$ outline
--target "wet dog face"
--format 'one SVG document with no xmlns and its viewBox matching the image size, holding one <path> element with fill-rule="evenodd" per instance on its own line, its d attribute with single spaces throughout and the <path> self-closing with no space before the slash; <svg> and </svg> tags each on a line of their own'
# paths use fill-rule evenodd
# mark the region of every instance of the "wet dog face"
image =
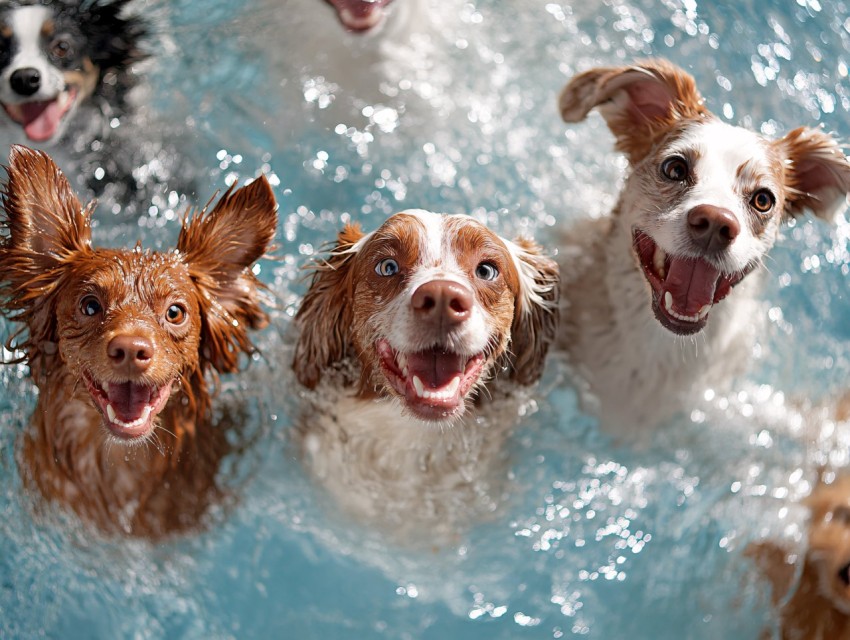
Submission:
<svg viewBox="0 0 850 640">
<path fill-rule="evenodd" d="M 0 101 L 8 117 L 21 128 L 28 139 L 34 142 L 50 144 L 61 138 L 78 108 L 97 91 L 104 73 L 121 70 L 142 56 L 136 46 L 136 41 L 144 32 L 142 25 L 121 16 L 126 0 L 119 0 L 90 3 L 84 10 L 79 3 L 58 1 L 47 4 L 14 5 L 0 13 Z"/>
<path fill-rule="evenodd" d="M 114 438 L 123 442 L 145 441 L 158 425 L 158 417 L 178 387 L 189 414 L 203 412 L 207 401 L 204 373 L 211 367 L 220 372 L 236 371 L 240 354 L 252 352 L 247 330 L 263 327 L 268 319 L 259 304 L 259 284 L 249 269 L 264 252 L 276 229 L 276 204 L 269 184 L 263 177 L 242 188 L 228 190 L 211 211 L 206 210 L 186 218 L 174 252 L 92 249 L 90 218 L 94 205 L 83 208 L 64 176 L 45 153 L 14 146 L 3 201 L 6 216 L 0 262 L 3 278 L 0 294 L 3 310 L 27 324 L 28 336 L 21 346 L 31 363 L 58 352 L 60 362 L 51 364 L 45 384 L 70 385 L 67 395 L 85 394 L 102 416 L 102 424 Z"/>
<path fill-rule="evenodd" d="M 551 337 L 554 309 L 549 301 L 555 294 L 557 268 L 553 262 L 539 255 L 534 245 L 507 242 L 469 216 L 448 216 L 422 211 L 410 211 L 394 215 L 374 233 L 365 235 L 353 227 L 342 232 L 327 269 L 318 270 L 297 318 L 302 329 L 294 365 L 301 382 L 313 387 L 322 374 L 322 369 L 350 353 L 359 360 L 362 385 L 398 399 L 413 416 L 431 422 L 449 421 L 463 414 L 467 399 L 512 351 L 514 365 L 527 379 L 539 375 L 543 353 Z"/>
<path fill-rule="evenodd" d="M 561 114 L 568 123 L 580 120 L 597 107 L 630 161 L 630 170 L 617 210 L 619 228 L 630 236 L 634 262 L 647 281 L 648 302 L 661 325 L 679 335 L 695 334 L 706 326 L 712 306 L 721 302 L 746 275 L 759 266 L 775 241 L 782 220 L 808 210 L 827 218 L 845 201 L 850 185 L 850 163 L 830 136 L 819 130 L 800 128 L 775 141 L 746 129 L 726 124 L 709 112 L 688 73 L 664 61 L 655 60 L 633 67 L 591 70 L 576 77 L 565 87 L 560 98 Z"/>
</svg>

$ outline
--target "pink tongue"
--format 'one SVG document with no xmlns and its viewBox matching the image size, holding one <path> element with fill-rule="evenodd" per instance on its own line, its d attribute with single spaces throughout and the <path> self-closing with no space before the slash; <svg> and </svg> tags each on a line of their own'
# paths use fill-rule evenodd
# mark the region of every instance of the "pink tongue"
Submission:
<svg viewBox="0 0 850 640">
<path fill-rule="evenodd" d="M 672 297 L 674 310 L 683 315 L 694 316 L 706 305 L 713 304 L 716 286 L 721 274 L 717 269 L 707 262 L 699 259 L 672 258 L 667 271 L 667 276 L 663 284 L 661 295 L 669 291 Z"/>
<path fill-rule="evenodd" d="M 342 19 L 345 12 L 358 22 L 367 19 L 376 11 L 380 11 L 393 0 L 327 0 L 337 11 Z M 347 25 L 357 29 L 359 25 Z"/>
<path fill-rule="evenodd" d="M 458 355 L 437 349 L 433 349 L 408 355 L 407 362 L 410 376 L 416 375 L 423 383 L 427 387 L 434 389 L 442 388 L 458 375 L 463 373 L 464 369 L 465 359 Z"/>
<path fill-rule="evenodd" d="M 131 422 L 141 417 L 145 407 L 151 403 L 151 388 L 129 382 L 124 383 L 110 383 L 108 394 L 109 402 L 116 414 L 116 418 L 124 422 Z"/>
<path fill-rule="evenodd" d="M 38 142 L 46 141 L 53 136 L 57 130 L 62 116 L 62 112 L 57 100 L 47 102 L 35 102 L 21 105 L 24 131 L 31 140 Z"/>
</svg>

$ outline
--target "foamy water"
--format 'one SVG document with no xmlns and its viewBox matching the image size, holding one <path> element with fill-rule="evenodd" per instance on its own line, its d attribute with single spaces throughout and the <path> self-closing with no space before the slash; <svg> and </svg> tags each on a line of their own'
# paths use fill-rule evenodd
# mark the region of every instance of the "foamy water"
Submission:
<svg viewBox="0 0 850 640">
<path fill-rule="evenodd" d="M 349 522 L 305 475 L 288 435 L 300 400 L 290 368 L 290 319 L 305 288 L 301 269 L 349 219 L 373 230 L 390 213 L 411 207 L 473 214 L 507 236 L 528 233 L 550 248 L 557 228 L 581 217 L 605 215 L 613 205 L 625 168 L 600 117 L 567 127 L 555 108 L 557 92 L 576 71 L 657 55 L 667 57 L 693 73 L 710 109 L 727 120 L 776 136 L 807 123 L 848 137 L 850 34 L 847 4 L 839 2 L 764 3 L 626 2 L 577 3 L 436 1 L 431 30 L 390 61 L 379 102 L 361 103 L 298 58 L 300 31 L 269 3 L 181 0 L 154 7 L 165 30 L 161 59 L 149 71 L 153 115 L 184 129 L 200 204 L 229 183 L 262 172 L 270 176 L 280 203 L 277 260 L 262 262 L 260 276 L 277 296 L 274 325 L 256 337 L 264 355 L 241 376 L 228 377 L 220 402 L 248 404 L 252 442 L 243 457 L 227 465 L 235 503 L 221 508 L 208 532 L 156 547 L 143 542 L 100 539 L 63 514 L 40 513 L 37 500 L 23 494 L 13 451 L 36 400 L 24 366 L 0 368 L 0 637 L 126 638 L 556 638 L 579 635 L 597 638 L 756 638 L 770 616 L 766 589 L 742 554 L 746 542 L 768 536 L 801 545 L 806 513 L 794 502 L 808 493 L 818 463 L 847 464 L 848 435 L 809 406 L 841 394 L 850 379 L 850 303 L 845 295 L 850 227 L 842 216 L 834 229 L 806 219 L 787 229 L 772 253 L 762 309 L 767 325 L 752 354 L 753 368 L 729 393 L 712 392 L 640 448 L 602 436 L 593 417 L 582 414 L 561 362 L 552 359 L 526 418 L 509 443 L 511 497 L 495 517 L 460 535 L 456 543 L 422 552 L 389 544 L 381 533 Z M 101 202 L 94 243 L 118 246 L 143 238 L 152 246 L 165 246 L 176 237 L 180 208 L 166 200 L 134 221 L 111 215 L 109 202 Z"/>
</svg>

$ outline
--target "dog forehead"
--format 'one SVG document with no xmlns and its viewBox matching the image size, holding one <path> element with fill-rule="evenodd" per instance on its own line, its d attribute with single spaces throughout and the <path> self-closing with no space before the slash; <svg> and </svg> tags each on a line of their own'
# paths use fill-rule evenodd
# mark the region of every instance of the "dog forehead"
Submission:
<svg viewBox="0 0 850 640">
<path fill-rule="evenodd" d="M 446 214 L 417 209 L 412 209 L 395 214 L 382 225 L 368 240 L 376 242 L 392 239 L 400 243 L 406 249 L 405 253 L 414 254 L 418 263 L 428 265 L 441 263 L 450 258 L 459 259 L 466 251 L 487 246 L 498 247 L 508 251 L 497 235 L 473 217 L 463 214 Z"/>
<path fill-rule="evenodd" d="M 178 253 L 145 251 L 138 248 L 134 250 L 119 250 L 99 249 L 91 254 L 89 260 L 75 262 L 72 266 L 76 278 L 82 282 L 107 287 L 117 283 L 151 286 L 182 286 L 190 281 L 188 269 Z"/>
<path fill-rule="evenodd" d="M 764 137 L 752 131 L 717 120 L 689 124 L 667 148 L 667 154 L 677 153 L 696 157 L 698 167 L 703 167 L 707 171 L 739 174 L 745 167 L 754 165 L 763 171 L 768 171 L 773 161 L 768 143 Z"/>
<path fill-rule="evenodd" d="M 6 22 L 13 31 L 23 46 L 28 45 L 37 46 L 44 23 L 48 21 L 52 15 L 51 10 L 45 6 L 30 5 L 15 8 L 6 15 Z"/>
</svg>

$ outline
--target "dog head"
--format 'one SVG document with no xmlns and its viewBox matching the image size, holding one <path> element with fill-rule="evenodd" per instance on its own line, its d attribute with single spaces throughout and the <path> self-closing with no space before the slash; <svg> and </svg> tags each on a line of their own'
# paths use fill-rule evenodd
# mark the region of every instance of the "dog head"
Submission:
<svg viewBox="0 0 850 640">
<path fill-rule="evenodd" d="M 126 18 L 121 15 L 130 0 L 94 1 L 86 4 L 65 0 L 56 0 L 48 4 L 14 3 L 0 12 L 0 101 L 8 116 L 22 128 L 28 139 L 34 142 L 51 144 L 61 138 L 78 107 L 95 93 L 105 78 L 114 85 L 120 82 L 116 76 L 130 64 L 144 57 L 138 47 L 138 41 L 146 32 L 138 18 Z"/>
<path fill-rule="evenodd" d="M 347 226 L 339 235 L 337 244 L 326 263 L 317 268 L 296 319 L 301 330 L 293 366 L 300 383 L 313 389 L 329 369 L 351 356 L 360 362 L 362 394 L 378 388 L 382 394 L 397 398 L 412 415 L 426 421 L 448 421 L 461 415 L 473 390 L 501 367 L 508 367 L 511 377 L 523 385 L 533 383 L 541 374 L 544 357 L 556 327 L 557 266 L 528 241 L 507 242 L 469 216 L 437 214 L 413 209 L 390 217 L 377 231 L 364 235 L 357 226 Z"/>
<path fill-rule="evenodd" d="M 111 435 L 126 441 L 142 440 L 153 432 L 156 416 L 165 406 L 174 389 L 181 385 L 186 404 L 204 412 L 207 399 L 203 373 L 210 367 L 220 372 L 235 371 L 240 353 L 252 351 L 247 330 L 262 327 L 268 321 L 259 304 L 258 282 L 248 268 L 263 254 L 276 229 L 276 204 L 269 184 L 263 177 L 240 189 L 229 189 L 212 210 L 186 216 L 175 251 L 161 253 L 152 251 L 96 249 L 91 248 L 90 220 L 93 204 L 83 208 L 63 174 L 45 153 L 13 146 L 3 202 L 6 213 L 6 233 L 0 256 L 2 308 L 27 325 L 28 335 L 22 346 L 31 362 L 57 354 L 74 385 L 87 390 L 92 403 L 100 412 Z M 58 384 L 52 376 L 60 367 L 51 363 L 44 384 Z"/>
<path fill-rule="evenodd" d="M 810 520 L 807 558 L 816 569 L 820 593 L 830 600 L 836 608 L 846 614 L 850 615 L 850 476 L 840 476 L 831 484 L 819 483 L 804 503 L 810 508 Z"/>
<path fill-rule="evenodd" d="M 386 19 L 387 8 L 394 0 L 326 0 L 336 11 L 339 19 L 346 30 L 356 33 L 367 33 L 380 27 Z"/>
<path fill-rule="evenodd" d="M 850 164 L 832 137 L 816 129 L 798 128 L 779 140 L 771 140 L 746 129 L 724 123 L 707 110 L 691 76 L 668 62 L 655 59 L 634 67 L 598 68 L 578 75 L 561 92 L 559 106 L 564 121 L 577 123 L 596 107 L 616 137 L 616 147 L 627 155 L 631 168 L 618 207 L 618 221 L 631 236 L 633 256 L 647 281 L 654 313 L 662 325 L 674 333 L 685 335 L 700 331 L 705 326 L 711 307 L 725 298 L 733 287 L 762 262 L 775 241 L 781 221 L 809 210 L 819 217 L 829 218 L 845 201 L 850 185 Z"/>
</svg>

